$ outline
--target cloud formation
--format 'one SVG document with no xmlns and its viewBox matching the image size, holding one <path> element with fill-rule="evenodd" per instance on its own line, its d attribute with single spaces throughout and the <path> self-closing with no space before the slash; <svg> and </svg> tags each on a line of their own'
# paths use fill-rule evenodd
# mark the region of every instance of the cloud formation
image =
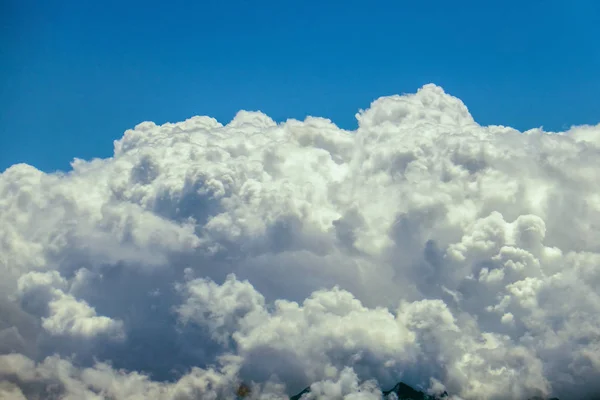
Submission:
<svg viewBox="0 0 600 400">
<path fill-rule="evenodd" d="M 461 101 L 434 85 L 426 85 L 415 94 L 380 98 L 357 114 L 358 130 L 345 132 L 323 117 L 277 123 L 260 112 L 240 111 L 227 126 L 210 117 L 195 117 L 179 123 L 141 123 L 114 143 L 113 158 L 73 161 L 71 172 L 46 174 L 26 164 L 13 165 L 0 175 L 0 397 L 31 398 L 61 395 L 68 399 L 118 398 L 203 399 L 234 398 L 241 381 L 249 385 L 252 398 L 280 400 L 312 384 L 310 399 L 375 399 L 400 380 L 430 392 L 446 390 L 457 398 L 500 400 L 552 395 L 580 399 L 600 390 L 600 126 L 576 126 L 565 132 L 519 131 L 505 126 L 479 126 Z"/>
</svg>

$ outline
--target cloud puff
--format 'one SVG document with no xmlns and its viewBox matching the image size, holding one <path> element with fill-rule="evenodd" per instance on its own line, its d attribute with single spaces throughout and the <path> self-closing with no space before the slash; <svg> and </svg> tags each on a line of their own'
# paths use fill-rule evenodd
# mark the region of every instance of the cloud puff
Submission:
<svg viewBox="0 0 600 400">
<path fill-rule="evenodd" d="M 344 132 L 327 119 L 313 117 L 277 123 L 262 113 L 241 111 L 226 126 L 209 117 L 195 117 L 180 123 L 141 123 L 114 143 L 113 158 L 74 161 L 68 173 L 46 174 L 26 164 L 13 165 L 0 175 L 0 375 L 0 394 L 13 398 L 58 395 L 68 398 L 234 398 L 241 381 L 249 385 L 250 398 L 283 399 L 311 384 L 311 398 L 375 399 L 400 380 L 433 393 L 445 390 L 462 399 L 512 399 L 538 395 L 577 398 L 600 392 L 600 194 L 600 126 L 582 126 L 558 133 L 477 125 L 462 102 L 434 85 L 426 85 L 414 94 L 380 98 L 358 114 L 358 130 Z"/>
<path fill-rule="evenodd" d="M 42 316 L 41 326 L 52 335 L 61 335 L 91 337 L 108 333 L 116 338 L 121 338 L 123 334 L 123 323 L 104 316 L 97 316 L 95 309 L 91 307 L 84 301 L 78 300 L 70 294 L 65 293 L 62 289 L 67 286 L 67 281 L 59 275 L 57 271 L 49 272 L 29 272 L 20 277 L 17 284 L 18 294 L 24 307 L 48 316 Z M 47 311 L 41 311 L 47 307 Z"/>
</svg>

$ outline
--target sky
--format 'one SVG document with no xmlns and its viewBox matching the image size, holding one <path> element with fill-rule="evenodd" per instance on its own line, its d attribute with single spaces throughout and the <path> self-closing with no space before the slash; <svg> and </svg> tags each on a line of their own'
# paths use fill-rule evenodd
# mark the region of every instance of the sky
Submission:
<svg viewBox="0 0 600 400">
<path fill-rule="evenodd" d="M 277 121 L 314 115 L 325 116 L 344 129 L 356 129 L 355 114 L 380 96 L 413 92 L 426 83 L 435 83 L 464 101 L 479 124 L 505 124 L 521 130 L 542 126 L 547 130 L 561 131 L 573 125 L 598 122 L 600 79 L 600 5 L 595 0 L 557 1 L 379 1 L 374 5 L 361 1 L 233 1 L 105 2 L 7 0 L 0 4 L 0 171 L 22 161 L 45 171 L 68 170 L 74 157 L 87 159 L 112 155 L 112 142 L 141 121 L 174 122 L 196 115 L 209 115 L 226 124 L 240 110 L 261 110 Z"/>
</svg>

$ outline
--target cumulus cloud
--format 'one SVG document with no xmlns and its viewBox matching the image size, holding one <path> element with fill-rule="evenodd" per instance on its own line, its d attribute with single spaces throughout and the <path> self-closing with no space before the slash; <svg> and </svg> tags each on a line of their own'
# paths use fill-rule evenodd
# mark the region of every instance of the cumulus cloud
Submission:
<svg viewBox="0 0 600 400">
<path fill-rule="evenodd" d="M 232 398 L 243 381 L 251 399 L 284 399 L 310 385 L 309 399 L 375 399 L 401 380 L 430 393 L 448 392 L 456 399 L 512 399 L 541 396 L 579 399 L 600 392 L 600 157 L 600 126 L 576 126 L 565 132 L 518 131 L 509 127 L 477 125 L 464 104 L 435 85 L 426 85 L 414 94 L 380 98 L 357 114 L 358 129 L 345 132 L 327 119 L 312 117 L 278 123 L 260 112 L 240 111 L 227 126 L 205 116 L 160 126 L 144 121 L 114 143 L 114 154 L 110 159 L 74 160 L 70 172 L 46 174 L 27 164 L 13 165 L 0 175 L 0 395 L 6 397 L 213 399 Z"/>
<path fill-rule="evenodd" d="M 20 277 L 17 283 L 18 294 L 24 307 L 35 311 L 47 308 L 46 315 L 41 318 L 41 326 L 52 335 L 61 335 L 91 337 L 106 334 L 119 338 L 123 335 L 123 323 L 104 316 L 97 316 L 95 309 L 91 307 L 84 301 L 78 300 L 70 294 L 65 293 L 61 288 L 67 287 L 67 281 L 59 275 L 57 271 L 49 272 L 29 272 Z"/>
</svg>

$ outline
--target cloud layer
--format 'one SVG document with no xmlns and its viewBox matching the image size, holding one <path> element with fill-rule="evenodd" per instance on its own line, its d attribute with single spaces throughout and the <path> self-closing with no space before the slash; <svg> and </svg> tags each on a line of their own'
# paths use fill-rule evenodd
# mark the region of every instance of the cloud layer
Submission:
<svg viewBox="0 0 600 400">
<path fill-rule="evenodd" d="M 25 164 L 11 166 L 0 177 L 0 395 L 23 399 L 59 395 L 69 399 L 156 399 L 233 398 L 241 381 L 251 386 L 251 398 L 284 399 L 313 382 L 311 398 L 372 399 L 401 380 L 425 390 L 446 390 L 464 399 L 514 399 L 537 395 L 577 399 L 600 391 L 600 125 L 572 127 L 568 132 L 518 131 L 508 127 L 477 125 L 462 102 L 434 85 L 426 85 L 415 94 L 379 98 L 357 116 L 359 129 L 346 132 L 322 117 L 276 123 L 261 112 L 240 111 L 227 126 L 205 116 L 173 124 L 141 123 L 115 142 L 111 159 L 74 160 L 71 172 L 47 174 Z"/>
</svg>

